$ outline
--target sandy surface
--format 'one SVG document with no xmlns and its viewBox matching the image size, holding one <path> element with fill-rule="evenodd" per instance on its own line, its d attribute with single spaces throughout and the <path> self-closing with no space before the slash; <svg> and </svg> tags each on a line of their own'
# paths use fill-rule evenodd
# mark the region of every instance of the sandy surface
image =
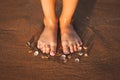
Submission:
<svg viewBox="0 0 120 80">
<path fill-rule="evenodd" d="M 88 58 L 82 58 L 80 63 L 75 63 L 71 61 L 66 64 L 62 64 L 55 61 L 44 61 L 39 59 L 39 57 L 34 57 L 33 54 L 28 54 L 28 50 L 29 50 L 25 45 L 26 41 L 27 41 L 33 36 L 37 36 L 36 33 L 41 33 L 42 29 L 43 29 L 42 22 L 43 16 L 42 11 L 39 0 L 0 0 L 0 80 L 120 80 L 120 26 L 120 1 L 118 0 L 85 0 L 79 0 L 79 4 L 75 13 L 75 15 L 73 18 L 73 23 L 78 33 L 81 37 L 84 43 L 90 48 L 89 52 L 90 54 Z M 57 7 L 57 12 L 58 16 L 59 16 L 61 9 L 61 2 L 58 0 Z"/>
</svg>

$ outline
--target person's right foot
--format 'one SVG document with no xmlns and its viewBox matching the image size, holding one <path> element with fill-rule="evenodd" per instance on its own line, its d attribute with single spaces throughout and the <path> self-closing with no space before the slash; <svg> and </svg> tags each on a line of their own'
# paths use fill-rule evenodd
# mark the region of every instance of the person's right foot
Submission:
<svg viewBox="0 0 120 80">
<path fill-rule="evenodd" d="M 40 49 L 41 49 L 42 52 L 48 54 L 50 53 L 51 56 L 54 56 L 56 52 L 57 44 L 57 33 L 58 25 L 59 24 L 55 23 L 51 25 L 50 25 L 46 23 L 45 22 L 45 26 L 44 30 L 41 35 L 38 41 L 37 47 Z"/>
</svg>

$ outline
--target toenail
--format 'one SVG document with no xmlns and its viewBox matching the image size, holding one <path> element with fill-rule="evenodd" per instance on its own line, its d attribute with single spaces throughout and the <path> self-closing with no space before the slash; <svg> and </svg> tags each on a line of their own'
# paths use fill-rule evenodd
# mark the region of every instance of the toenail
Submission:
<svg viewBox="0 0 120 80">
<path fill-rule="evenodd" d="M 69 51 L 65 51 L 65 54 L 69 54 L 70 52 Z"/>
<path fill-rule="evenodd" d="M 50 52 L 51 57 L 52 56 L 55 56 L 55 53 L 54 52 Z"/>
<path fill-rule="evenodd" d="M 70 49 L 70 52 L 73 53 L 75 51 L 72 49 Z"/>
</svg>

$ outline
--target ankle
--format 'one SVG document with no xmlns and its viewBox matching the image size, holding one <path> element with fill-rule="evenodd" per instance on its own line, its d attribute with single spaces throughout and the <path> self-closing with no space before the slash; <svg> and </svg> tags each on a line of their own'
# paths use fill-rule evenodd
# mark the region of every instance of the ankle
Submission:
<svg viewBox="0 0 120 80">
<path fill-rule="evenodd" d="M 69 27 L 71 23 L 71 19 L 67 18 L 61 18 L 59 19 L 60 23 L 60 28 L 62 28 Z"/>
<path fill-rule="evenodd" d="M 54 27 L 56 26 L 57 28 L 58 24 L 58 19 L 57 18 L 53 19 L 50 19 L 44 18 L 44 24 L 45 26 Z"/>
</svg>

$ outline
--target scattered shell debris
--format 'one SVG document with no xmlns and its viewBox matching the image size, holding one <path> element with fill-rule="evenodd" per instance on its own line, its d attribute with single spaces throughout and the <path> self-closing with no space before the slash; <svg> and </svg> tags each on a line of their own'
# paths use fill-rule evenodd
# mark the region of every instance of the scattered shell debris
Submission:
<svg viewBox="0 0 120 80">
<path fill-rule="evenodd" d="M 74 62 L 79 63 L 82 57 L 88 57 L 89 56 L 88 53 L 88 47 L 87 46 L 83 46 L 79 48 L 80 51 L 73 54 L 66 54 L 68 55 L 64 54 L 63 53 L 61 49 L 57 51 L 57 54 L 52 58 L 56 59 L 56 58 L 64 63 L 66 63 L 71 60 L 74 60 Z M 31 43 L 29 42 L 27 42 L 26 44 L 28 48 L 29 46 L 30 50 L 29 49 L 28 53 L 33 53 L 35 57 L 36 56 L 40 56 L 40 58 L 44 60 L 48 60 L 52 59 L 50 55 L 48 54 L 43 55 L 45 54 L 41 52 L 37 47 L 33 47 Z"/>
</svg>

